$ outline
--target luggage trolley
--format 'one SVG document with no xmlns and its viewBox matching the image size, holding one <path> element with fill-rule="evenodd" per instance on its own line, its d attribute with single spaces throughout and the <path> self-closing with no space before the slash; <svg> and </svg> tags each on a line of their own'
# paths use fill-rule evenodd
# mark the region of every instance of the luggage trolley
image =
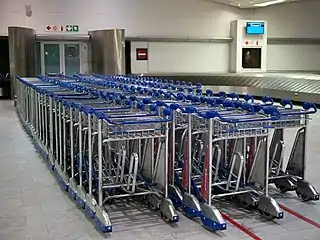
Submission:
<svg viewBox="0 0 320 240">
<path fill-rule="evenodd" d="M 233 197 L 245 206 L 249 206 L 256 207 L 262 216 L 268 219 L 279 219 L 283 218 L 283 213 L 280 209 L 276 201 L 268 196 L 268 178 L 269 164 L 268 139 L 270 124 L 269 122 L 279 118 L 279 112 L 274 108 L 264 108 L 262 114 L 261 112 L 245 114 L 221 113 L 216 114 L 219 118 L 217 127 L 214 126 L 214 132 L 213 137 L 217 133 L 216 139 L 212 140 L 216 142 L 234 139 L 245 139 L 242 143 L 246 144 L 246 138 L 255 138 L 259 139 L 251 168 L 246 168 L 246 155 L 245 146 L 239 149 L 233 148 L 229 159 L 221 159 L 221 154 L 216 156 L 214 168 L 214 182 L 212 185 L 214 193 L 212 199 L 224 197 Z M 215 148 L 219 151 L 219 143 Z"/>
<path fill-rule="evenodd" d="M 205 227 L 211 230 L 225 230 L 227 226 L 225 221 L 217 209 L 209 203 L 202 202 L 195 196 L 198 189 L 195 188 L 195 183 L 196 173 L 194 170 L 194 164 L 192 160 L 192 144 L 194 143 L 192 133 L 192 126 L 194 125 L 195 115 L 194 109 L 190 103 L 185 103 L 181 105 L 172 103 L 170 107 L 174 110 L 174 120 L 172 124 L 172 136 L 170 136 L 172 143 L 170 151 L 170 167 L 171 173 L 168 175 L 171 182 L 170 187 L 170 196 L 175 205 L 182 208 L 186 216 L 190 218 L 199 217 Z M 176 154 L 179 150 L 176 149 L 180 149 L 180 154 Z"/>
<path fill-rule="evenodd" d="M 274 129 L 273 137 L 270 146 L 270 171 L 269 182 L 274 184 L 280 191 L 284 193 L 288 191 L 295 191 L 298 197 L 305 201 L 319 200 L 319 194 L 315 188 L 309 182 L 305 180 L 306 156 L 306 148 L 307 144 L 306 140 L 307 132 L 307 126 L 310 119 L 310 115 L 315 114 L 317 111 L 315 104 L 305 103 L 302 108 L 294 108 L 292 103 L 288 100 L 282 100 L 281 105 L 277 107 L 281 115 L 280 119 L 272 123 Z M 283 154 L 285 145 L 284 144 L 286 129 L 298 129 L 295 138 L 288 161 L 285 163 Z"/>
<path fill-rule="evenodd" d="M 63 144 L 63 171 L 60 170 L 61 164 L 60 162 L 57 167 L 57 172 L 60 177 L 62 187 L 69 193 L 72 198 L 76 199 L 80 206 L 83 205 L 83 198 L 80 196 L 85 196 L 83 188 L 83 155 L 84 141 L 83 134 L 86 129 L 84 125 L 82 113 L 79 109 L 79 105 L 83 103 L 102 106 L 111 104 L 98 97 L 89 93 L 84 95 L 70 94 L 62 96 L 59 96 L 59 102 L 62 106 L 62 128 L 63 136 L 62 140 Z M 75 180 L 75 175 L 77 175 L 77 180 Z"/>
<path fill-rule="evenodd" d="M 254 103 L 254 98 L 250 95 L 246 95 L 244 98 L 246 102 L 250 102 L 251 106 L 255 108 L 261 108 L 261 106 L 272 106 L 276 107 L 281 115 L 280 119 L 273 122 L 274 133 L 270 145 L 270 156 L 269 183 L 273 183 L 281 192 L 296 191 L 297 195 L 304 201 L 319 200 L 319 194 L 315 188 L 315 187 L 305 180 L 306 154 L 306 137 L 307 125 L 310 119 L 310 115 L 316 113 L 317 109 L 315 105 L 310 103 L 305 103 L 301 109 L 293 108 L 293 105 L 289 99 L 283 99 L 280 103 L 280 105 L 275 105 L 273 100 L 269 97 L 266 96 L 261 99 L 262 105 Z M 291 153 L 285 168 L 283 155 L 284 149 L 284 133 L 286 129 L 291 129 L 294 128 L 298 128 L 293 146 L 291 150 Z M 239 100 L 239 96 L 235 94 L 227 94 L 223 92 L 219 93 L 219 95 L 224 97 Z M 257 146 L 257 138 L 251 139 L 249 151 Z M 212 91 L 208 90 L 206 94 L 213 95 Z"/>
<path fill-rule="evenodd" d="M 147 201 L 155 207 L 160 209 L 161 215 L 165 221 L 178 221 L 178 217 L 172 204 L 168 197 L 168 189 L 166 180 L 167 162 L 166 164 L 168 144 L 167 137 L 169 129 L 168 125 L 171 120 L 171 112 L 168 108 L 162 112 L 162 116 L 138 112 L 131 112 L 127 114 L 123 114 L 116 115 L 116 113 L 110 114 L 107 109 L 91 109 L 86 112 L 90 115 L 92 127 L 95 126 L 96 132 L 92 133 L 92 151 L 91 153 L 93 165 L 97 165 L 98 179 L 98 203 L 95 209 L 95 214 L 98 225 L 102 231 L 107 231 L 106 212 L 104 205 L 114 199 L 142 196 L 145 196 Z M 155 158 L 148 159 L 149 146 L 148 142 L 153 139 L 159 139 L 164 142 L 163 148 L 159 148 Z M 153 167 L 152 176 L 148 177 L 146 174 L 150 173 L 147 164 L 141 165 L 142 161 Z M 141 151 L 141 143 L 144 142 L 144 149 Z M 164 171 L 158 171 L 162 164 Z"/>
<path fill-rule="evenodd" d="M 60 110 L 58 106 L 57 109 L 57 116 L 58 114 L 57 121 L 55 122 L 59 122 L 57 124 L 58 127 L 57 132 L 62 131 L 63 138 L 61 139 L 65 138 L 66 140 L 67 135 L 66 122 L 69 121 L 68 116 L 68 115 L 73 116 L 64 108 L 67 106 L 73 106 L 67 104 L 71 101 L 69 100 L 75 100 L 76 96 L 72 96 L 73 94 L 69 92 L 67 93 L 69 94 L 61 94 L 60 92 L 56 92 L 55 94 L 54 100 L 56 100 L 61 103 L 60 104 Z M 170 204 L 170 200 L 168 199 L 161 199 L 161 197 L 158 197 L 160 203 L 156 203 L 162 211 L 162 215 L 165 220 L 170 221 L 176 221 L 178 220 L 178 216 L 174 214 L 170 215 L 174 215 L 171 219 L 168 216 L 174 209 Z M 145 194 L 142 192 L 137 195 L 149 195 L 149 197 L 152 192 L 152 195 L 158 195 L 161 196 L 161 189 L 159 189 L 158 194 L 156 191 L 152 191 L 154 187 L 155 186 L 150 187 L 149 183 L 148 185 L 144 185 L 147 186 L 145 190 Z M 101 203 L 98 208 L 98 211 L 96 211 L 96 219 L 99 219 L 100 223 L 100 227 L 102 222 L 105 223 L 106 221 L 106 217 L 107 215 L 103 212 L 100 214 L 99 210 Z M 64 149 L 68 148 L 68 146 L 64 147 L 64 144 L 60 144 L 61 140 L 60 139 L 56 141 L 61 146 L 58 146 L 58 152 L 60 157 L 61 153 L 62 152 L 63 152 L 63 156 L 64 154 L 65 156 Z M 59 162 L 58 166 L 65 165 L 63 166 L 63 170 L 65 173 L 67 168 L 66 163 L 63 163 L 63 164 Z M 103 231 L 110 231 L 110 226 L 108 225 L 104 225 Z M 100 109 L 95 106 L 94 111 L 99 111 L 104 110 L 100 108 Z M 164 116 L 166 116 L 167 115 L 169 110 L 163 112 Z M 139 124 L 143 123 L 148 124 L 148 122 L 141 122 L 141 118 L 138 124 Z M 135 188 L 135 184 L 131 183 L 130 182 L 130 186 Z M 140 131 L 137 132 L 133 131 L 133 133 L 138 134 L 137 136 L 139 137 L 139 133 Z M 110 119 L 116 117 L 111 115 L 111 116 L 107 117 Z M 111 108 L 107 109 L 109 114 L 111 113 L 112 114 L 112 112 L 110 112 Z M 159 124 L 162 122 L 158 119 L 156 123 Z M 65 181 L 66 182 L 67 182 L 67 178 L 66 177 L 62 177 Z M 162 127 L 158 132 L 161 130 L 162 131 L 166 130 Z M 131 178 L 127 178 L 130 180 L 132 177 L 132 173 L 130 173 Z M 151 122 L 156 120 L 153 119 L 150 123 L 151 124 L 155 122 Z M 134 196 L 136 194 L 129 194 L 130 196 Z M 156 133 L 154 137 L 159 137 Z M 165 195 L 167 194 L 165 189 L 164 191 Z M 130 118 L 125 119 L 130 121 Z M 154 131 L 156 129 L 152 128 L 153 132 Z M 122 135 L 121 140 L 123 140 L 123 136 Z M 122 116 L 123 119 L 126 116 Z M 66 121 L 62 120 L 66 118 Z M 152 196 L 152 199 L 156 197 Z M 156 117 L 157 116 L 153 116 L 153 118 Z M 138 117 L 140 116 L 136 116 L 134 117 Z M 132 163 L 132 159 L 131 157 L 131 161 Z M 120 134 L 123 135 L 124 133 Z M 136 163 L 137 161 L 133 162 Z M 63 176 L 62 172 L 61 175 Z M 168 212 L 169 210 L 169 214 L 167 213 Z M 65 100 L 68 99 L 68 101 Z M 122 114 L 124 114 L 123 111 Z M 165 118 L 161 119 L 164 120 L 164 119 Z M 146 119 L 143 120 L 146 121 Z M 131 121 L 127 122 L 130 123 L 130 122 Z M 136 159 L 136 158 L 137 157 L 133 158 Z M 159 159 L 158 162 L 160 161 L 161 162 Z M 155 177 L 158 178 L 158 176 Z M 61 105 L 62 102 L 62 107 Z M 164 113 L 167 112 L 166 114 Z M 129 124 L 124 124 L 127 125 Z M 67 141 L 62 141 L 65 142 Z M 133 176 L 135 175 L 134 173 Z"/>
<path fill-rule="evenodd" d="M 52 160 L 49 143 L 54 138 L 51 136 L 53 127 L 48 123 L 51 123 L 53 110 L 52 105 L 52 101 L 51 97 L 47 94 L 49 90 L 52 91 L 65 91 L 65 90 L 53 84 L 48 82 L 44 82 L 38 79 L 28 79 L 28 82 L 24 82 L 27 87 L 25 96 L 28 100 L 28 116 L 29 120 L 28 123 L 30 128 L 34 130 L 35 139 L 37 139 L 37 145 L 42 146 L 37 149 L 42 155 L 46 159 Z M 49 165 L 53 167 L 53 164 Z"/>
<path fill-rule="evenodd" d="M 177 216 L 174 216 L 170 218 L 172 219 L 168 218 L 168 214 L 166 214 L 165 210 L 163 211 L 162 212 L 164 219 L 165 219 L 173 221 L 177 221 Z M 166 209 L 166 204 L 167 206 L 166 202 L 169 200 L 165 201 L 161 201 L 163 202 L 160 204 L 156 204 L 160 206 L 160 210 L 162 207 L 162 209 Z M 99 214 L 97 216 L 97 212 L 96 211 L 96 216 L 99 217 L 99 215 L 100 215 L 100 219 L 101 217 L 101 215 L 104 215 L 102 214 Z M 114 116 L 110 116 L 112 117 L 108 117 L 110 118 L 114 118 Z M 172 209 L 172 207 L 171 209 L 169 205 L 169 210 Z M 99 213 L 99 208 L 98 207 L 98 211 Z M 141 123 L 141 122 L 142 121 L 138 122 Z M 122 118 L 124 117 L 123 115 Z M 142 195 L 144 194 L 139 194 Z M 98 108 L 97 110 L 99 110 Z M 90 170 L 89 172 L 91 172 Z"/>
<path fill-rule="evenodd" d="M 69 187 L 68 191 L 71 198 L 75 199 L 77 203 L 80 207 L 86 208 L 86 212 L 89 216 L 94 217 L 92 208 L 88 208 L 88 206 L 95 205 L 95 200 L 92 196 L 92 180 L 94 177 L 94 182 L 98 181 L 92 166 L 91 147 L 92 149 L 91 138 L 87 137 L 91 135 L 92 130 L 91 123 L 91 117 L 88 113 L 88 108 L 104 109 L 109 108 L 109 112 L 120 112 L 125 113 L 131 110 L 131 105 L 123 106 L 117 104 L 112 100 L 106 101 L 101 98 L 91 96 L 91 98 L 89 97 L 69 98 L 66 103 L 70 112 L 70 116 L 71 154 L 71 171 L 67 179 L 69 180 Z M 78 171 L 78 178 L 75 180 L 75 175 Z"/>
<path fill-rule="evenodd" d="M 242 196 L 242 201 L 252 201 L 252 195 L 258 198 L 255 202 L 262 215 L 271 218 L 282 218 L 283 214 L 274 199 L 268 197 L 267 184 L 267 172 L 268 166 L 266 161 L 268 153 L 266 148 L 268 134 L 269 122 L 277 116 L 275 110 L 269 109 L 269 113 L 276 114 L 272 117 L 260 114 L 239 114 L 239 112 L 226 111 L 214 112 L 215 116 L 209 111 L 209 115 L 213 116 L 215 120 L 208 120 L 206 114 L 200 112 L 194 108 L 185 108 L 188 116 L 188 131 L 187 144 L 183 144 L 182 138 L 180 149 L 187 145 L 184 158 L 183 170 L 182 176 L 187 168 L 187 185 L 188 191 L 184 194 L 183 199 L 184 210 L 192 217 L 201 216 L 203 224 L 208 227 L 214 229 L 219 225 L 213 225 L 216 215 L 215 208 L 210 207 L 212 202 L 207 199 L 214 199 L 224 197 L 237 197 Z M 218 142 L 230 139 L 258 136 L 263 138 L 256 156 L 263 155 L 256 159 L 256 162 L 264 162 L 263 170 L 256 167 L 251 170 L 250 178 L 244 183 L 244 166 L 245 160 L 243 154 L 238 152 L 234 153 L 231 160 L 226 164 L 226 159 L 221 159 L 222 151 Z M 202 165 L 208 165 L 209 159 L 212 159 L 213 151 L 216 156 L 211 167 L 202 166 L 202 169 L 198 169 L 199 164 L 194 164 L 192 150 L 193 138 L 202 134 L 202 146 L 208 146 L 212 146 L 212 150 L 208 147 Z M 258 184 L 264 190 L 263 194 L 248 184 L 248 182 Z M 201 208 L 198 199 L 207 201 L 207 205 Z M 209 140 L 205 140 L 210 134 L 210 126 L 213 133 Z M 211 215 L 211 226 L 208 219 Z M 213 126 L 207 122 L 212 121 Z M 182 112 L 176 111 L 176 115 Z M 208 179 L 211 173 L 211 179 Z M 202 154 L 198 155 L 202 158 Z M 262 171 L 262 175 L 258 174 Z M 212 171 L 207 170 L 212 168 Z"/>
<path fill-rule="evenodd" d="M 227 94 L 223 92 L 222 92 L 218 94 L 221 98 L 229 98 L 233 100 L 237 100 L 239 104 L 239 96 L 238 96 L 235 94 Z M 268 98 L 269 97 L 264 97 L 262 100 L 264 106 L 272 105 L 273 103 L 272 99 Z M 254 100 L 252 96 L 248 95 L 247 94 L 244 98 L 246 102 L 247 103 L 251 101 L 253 105 Z M 213 95 L 212 91 L 208 90 L 207 93 L 207 95 L 212 96 L 214 96 Z M 257 144 L 256 140 L 258 139 L 256 138 L 251 138 L 246 140 L 248 141 L 249 140 L 255 140 L 255 145 Z M 260 107 L 263 105 L 259 104 L 256 104 L 255 102 L 254 107 Z M 253 153 L 249 154 L 249 158 L 251 156 L 252 159 Z M 236 146 L 243 145 L 242 143 L 240 144 L 236 144 Z M 250 151 L 255 148 L 252 147 L 250 148 Z M 251 165 L 253 160 L 251 160 L 249 165 Z M 248 143 L 245 144 L 249 145 L 253 145 L 249 143 Z M 148 83 L 152 83 L 150 80 Z M 128 79 L 127 83 L 129 81 Z M 124 77 L 123 79 L 125 79 Z M 238 140 L 237 142 L 239 142 Z"/>
</svg>

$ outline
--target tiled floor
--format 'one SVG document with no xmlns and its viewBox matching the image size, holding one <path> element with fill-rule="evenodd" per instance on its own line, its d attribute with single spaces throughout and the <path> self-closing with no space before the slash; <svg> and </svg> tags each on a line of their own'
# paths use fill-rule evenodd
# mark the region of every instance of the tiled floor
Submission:
<svg viewBox="0 0 320 240">
<path fill-rule="evenodd" d="M 1 101 L 0 106 L 0 240 L 23 240 L 27 239 L 38 240 L 88 240 L 92 239 L 145 240 L 149 239 L 156 240 L 182 239 L 187 240 L 197 239 L 201 240 L 214 239 L 234 240 L 239 239 L 253 239 L 231 224 L 228 225 L 228 230 L 224 232 L 212 233 L 205 230 L 197 223 L 180 215 L 181 219 L 179 223 L 171 226 L 163 222 L 156 213 L 141 205 L 131 201 L 117 202 L 108 208 L 114 227 L 114 231 L 111 235 L 103 236 L 98 233 L 80 210 L 76 208 L 73 202 L 60 189 L 53 175 L 47 170 L 46 165 L 35 152 L 26 134 L 19 125 L 12 103 L 8 101 Z M 313 226 L 287 213 L 285 219 L 272 222 L 263 221 L 258 214 L 239 209 L 235 205 L 224 203 L 219 203 L 221 209 L 239 223 L 262 239 L 320 240 L 320 230 Z M 318 142 L 320 138 L 320 114 L 311 122 L 308 140 L 309 151 L 307 176 L 310 181 L 320 188 L 320 162 L 318 158 L 320 151 Z M 301 203 L 294 194 L 285 195 L 275 195 L 280 203 L 315 221 L 320 222 L 320 203 Z"/>
</svg>

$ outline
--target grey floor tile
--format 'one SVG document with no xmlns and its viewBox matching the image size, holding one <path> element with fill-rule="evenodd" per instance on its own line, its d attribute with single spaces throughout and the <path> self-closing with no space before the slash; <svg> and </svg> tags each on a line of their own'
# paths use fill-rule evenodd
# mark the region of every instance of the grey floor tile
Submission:
<svg viewBox="0 0 320 240">
<path fill-rule="evenodd" d="M 6 231 L 10 229 L 21 228 L 25 227 L 26 225 L 26 218 L 23 216 L 18 216 L 20 217 L 14 216 L 8 216 L 2 215 L 0 219 L 0 231 Z"/>
<path fill-rule="evenodd" d="M 4 231 L 0 231 L 0 239 L 9 240 L 26 240 L 35 239 L 39 240 L 41 239 L 45 240 L 49 239 L 48 233 L 45 227 L 41 227 L 25 228 L 20 227 L 16 228 L 11 228 Z"/>
<path fill-rule="evenodd" d="M 151 239 L 152 237 L 150 233 L 144 228 L 139 228 L 141 229 L 136 229 L 124 231 L 119 231 L 115 233 L 117 234 L 112 234 L 115 236 L 112 236 L 117 238 L 115 239 L 131 240 L 133 237 L 137 239 Z"/>
<path fill-rule="evenodd" d="M 303 230 L 291 231 L 287 234 L 284 235 L 282 234 L 279 236 L 281 240 L 319 240 L 320 238 L 320 231 L 318 230 L 315 231 L 314 229 L 310 229 L 306 230 Z"/>
<path fill-rule="evenodd" d="M 6 199 L 8 198 L 2 199 L 0 197 L 0 211 L 3 212 L 8 212 L 15 211 L 19 208 L 23 206 L 23 202 L 21 198 L 16 198 Z"/>
</svg>

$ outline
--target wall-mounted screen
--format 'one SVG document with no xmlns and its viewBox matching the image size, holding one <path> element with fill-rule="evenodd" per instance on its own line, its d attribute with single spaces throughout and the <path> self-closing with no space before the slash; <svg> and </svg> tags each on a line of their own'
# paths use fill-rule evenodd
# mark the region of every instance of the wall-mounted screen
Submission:
<svg viewBox="0 0 320 240">
<path fill-rule="evenodd" d="M 264 24 L 265 26 L 264 22 L 247 22 L 246 30 L 246 34 L 263 34 L 265 33 Z"/>
</svg>

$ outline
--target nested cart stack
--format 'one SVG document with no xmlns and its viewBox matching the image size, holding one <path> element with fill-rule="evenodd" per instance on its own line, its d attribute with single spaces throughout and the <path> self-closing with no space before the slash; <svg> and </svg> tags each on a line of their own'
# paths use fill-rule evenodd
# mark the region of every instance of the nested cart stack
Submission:
<svg viewBox="0 0 320 240">
<path fill-rule="evenodd" d="M 242 207 L 258 209 L 261 215 L 268 219 L 283 218 L 283 213 L 275 200 L 269 196 L 269 186 L 272 182 L 283 192 L 293 190 L 304 200 L 319 200 L 319 195 L 313 186 L 304 179 L 306 126 L 310 115 L 316 112 L 314 104 L 306 104 L 301 108 L 294 108 L 290 101 L 284 100 L 279 106 L 267 97 L 257 102 L 249 94 L 242 99 L 235 94 L 220 93 L 216 96 L 210 91 L 203 95 L 201 85 L 163 81 L 159 79 L 131 76 L 116 76 L 86 75 L 65 76 L 59 75 L 25 79 L 17 77 L 17 111 L 23 124 L 31 136 L 37 149 L 48 162 L 50 169 L 55 172 L 61 186 L 79 206 L 85 209 L 85 213 L 95 221 L 97 227 L 103 232 L 112 232 L 112 223 L 105 207 L 116 199 L 136 198 L 147 204 L 154 210 L 159 210 L 162 218 L 167 222 L 175 222 L 179 220 L 177 210 L 181 209 L 189 218 L 200 217 L 203 225 L 212 230 L 226 230 L 226 223 L 214 203 L 220 199 L 236 200 Z M 283 154 L 284 131 L 288 128 L 299 128 L 288 164 L 284 167 Z M 273 130 L 273 138 L 270 145 L 267 140 Z"/>
</svg>

